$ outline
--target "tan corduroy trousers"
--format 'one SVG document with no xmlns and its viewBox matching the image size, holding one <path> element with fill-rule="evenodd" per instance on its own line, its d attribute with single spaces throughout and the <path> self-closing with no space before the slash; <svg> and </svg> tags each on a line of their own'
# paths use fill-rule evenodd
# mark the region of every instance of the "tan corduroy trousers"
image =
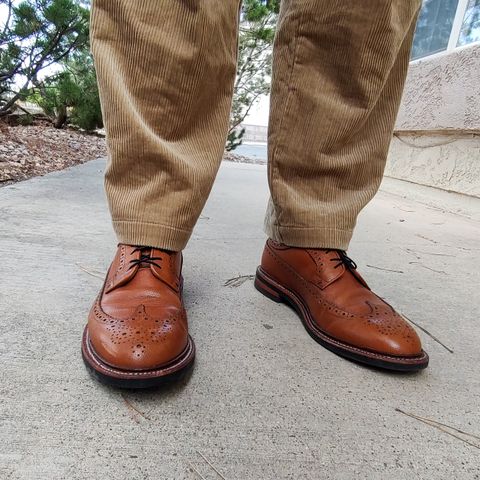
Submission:
<svg viewBox="0 0 480 480">
<path fill-rule="evenodd" d="M 96 65 L 109 150 L 109 160 L 105 176 L 106 190 L 115 230 L 120 242 L 177 250 L 185 246 L 210 191 L 221 160 L 226 138 L 236 65 L 239 0 L 94 0 L 91 25 L 92 48 Z M 268 178 L 271 194 L 266 219 L 266 233 L 274 239 L 292 246 L 347 249 L 359 212 L 378 190 L 408 67 L 410 49 L 420 0 L 283 0 L 275 41 L 268 141 Z"/>
</svg>

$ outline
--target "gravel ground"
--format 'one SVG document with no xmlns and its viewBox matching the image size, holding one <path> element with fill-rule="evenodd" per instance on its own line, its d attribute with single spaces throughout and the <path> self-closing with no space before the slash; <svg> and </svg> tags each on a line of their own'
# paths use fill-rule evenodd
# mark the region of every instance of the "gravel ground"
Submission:
<svg viewBox="0 0 480 480">
<path fill-rule="evenodd" d="M 10 126 L 0 122 L 0 187 L 36 176 L 41 176 L 52 171 L 61 170 L 97 158 L 107 156 L 105 137 L 85 133 L 72 129 L 56 129 L 46 123 L 29 126 Z M 237 154 L 226 151 L 223 160 L 238 163 L 265 164 L 264 160 Z"/>
<path fill-rule="evenodd" d="M 229 161 L 237 163 L 243 163 L 260 165 L 264 165 L 267 163 L 266 160 L 258 158 L 250 157 L 233 153 L 231 152 L 225 152 L 223 159 L 225 161 Z"/>
<path fill-rule="evenodd" d="M 41 124 L 29 126 L 9 126 L 0 122 L 0 186 L 27 179 L 34 176 L 40 176 L 52 171 L 59 170 L 91 160 L 106 155 L 106 146 L 105 139 L 96 135 L 88 134 L 71 129 L 56 129 L 46 124 Z"/>
</svg>

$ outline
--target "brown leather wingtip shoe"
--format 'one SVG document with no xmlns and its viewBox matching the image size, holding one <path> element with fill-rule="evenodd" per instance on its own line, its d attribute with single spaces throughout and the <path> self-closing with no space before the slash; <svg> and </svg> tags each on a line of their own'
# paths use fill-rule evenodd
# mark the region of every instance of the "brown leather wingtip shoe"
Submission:
<svg viewBox="0 0 480 480">
<path fill-rule="evenodd" d="M 337 354 L 358 362 L 385 369 L 403 371 L 416 371 L 427 367 L 429 360 L 427 353 L 422 350 L 420 339 L 409 323 L 388 304 L 370 290 L 368 286 L 356 270 L 356 265 L 343 251 L 330 249 L 310 249 L 290 247 L 280 244 L 269 239 L 265 247 L 261 264 L 257 270 L 255 286 L 259 291 L 272 300 L 289 304 L 296 310 L 309 334 L 323 346 Z"/>
<path fill-rule="evenodd" d="M 182 254 L 148 247 L 142 247 L 120 244 L 101 291 L 91 309 L 82 342 L 82 355 L 86 365 L 95 378 L 103 383 L 123 388 L 145 388 L 157 386 L 181 377 L 193 363 L 195 354 L 194 342 L 189 335 L 186 314 L 182 299 Z"/>
</svg>

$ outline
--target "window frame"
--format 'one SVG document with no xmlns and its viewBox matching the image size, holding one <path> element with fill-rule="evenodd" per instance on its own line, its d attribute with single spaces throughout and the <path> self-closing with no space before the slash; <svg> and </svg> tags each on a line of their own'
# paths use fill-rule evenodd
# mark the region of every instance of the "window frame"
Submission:
<svg viewBox="0 0 480 480">
<path fill-rule="evenodd" d="M 456 49 L 463 48 L 480 43 L 480 41 L 472 42 L 465 45 L 457 46 L 463 24 L 464 18 L 469 4 L 469 0 L 459 0 L 457 6 L 453 22 L 447 47 L 443 50 L 420 57 L 413 60 L 410 62 L 416 62 L 424 60 L 424 59 L 448 53 Z"/>
</svg>

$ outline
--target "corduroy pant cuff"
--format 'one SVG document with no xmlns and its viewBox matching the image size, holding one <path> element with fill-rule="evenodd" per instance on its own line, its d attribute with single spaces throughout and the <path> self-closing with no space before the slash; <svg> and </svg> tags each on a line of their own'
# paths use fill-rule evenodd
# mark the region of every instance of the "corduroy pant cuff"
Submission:
<svg viewBox="0 0 480 480">
<path fill-rule="evenodd" d="M 313 228 L 295 227 L 286 227 L 273 224 L 267 223 L 265 227 L 265 233 L 271 238 L 276 241 L 293 247 L 308 248 L 329 248 L 334 249 L 347 250 L 353 233 L 353 229 L 347 230 L 333 228 L 311 227 Z"/>
<path fill-rule="evenodd" d="M 147 246 L 174 251 L 180 251 L 184 249 L 190 237 L 192 232 L 165 225 L 145 222 L 125 221 L 113 220 L 113 226 L 119 242 L 131 245 Z"/>
</svg>

